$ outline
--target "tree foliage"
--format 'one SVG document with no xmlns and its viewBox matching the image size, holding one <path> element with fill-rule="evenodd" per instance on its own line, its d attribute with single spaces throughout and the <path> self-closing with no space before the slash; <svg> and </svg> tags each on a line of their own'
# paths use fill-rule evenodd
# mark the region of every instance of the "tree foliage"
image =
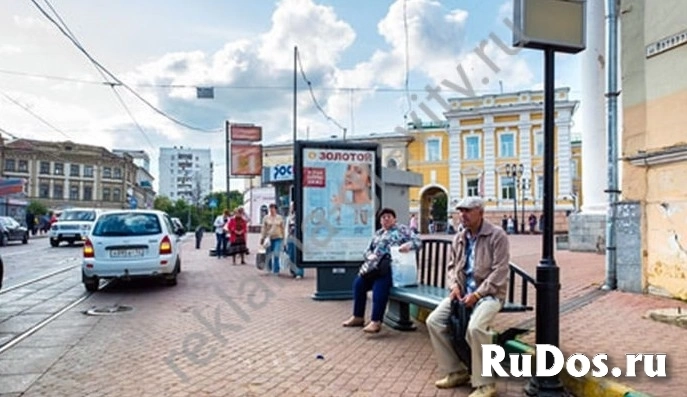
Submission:
<svg viewBox="0 0 687 397">
<path fill-rule="evenodd" d="M 172 217 L 177 217 L 191 230 L 201 225 L 209 229 L 215 216 L 220 213 L 225 209 L 233 210 L 239 206 L 243 206 L 243 194 L 235 190 L 229 192 L 229 198 L 225 193 L 219 192 L 212 193 L 203 198 L 197 200 L 198 205 L 189 204 L 184 200 L 181 199 L 174 201 L 167 197 L 163 196 L 156 197 L 153 208 L 166 212 Z M 210 202 L 214 200 L 217 204 L 215 208 L 210 208 Z"/>
<path fill-rule="evenodd" d="M 42 202 L 33 200 L 27 205 L 26 211 L 34 215 L 41 215 L 46 214 L 50 211 L 48 209 Z"/>
</svg>

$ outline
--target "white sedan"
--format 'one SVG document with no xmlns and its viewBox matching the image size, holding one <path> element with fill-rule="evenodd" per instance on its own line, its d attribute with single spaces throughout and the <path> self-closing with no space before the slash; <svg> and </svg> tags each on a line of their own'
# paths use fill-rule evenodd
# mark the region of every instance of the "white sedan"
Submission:
<svg viewBox="0 0 687 397">
<path fill-rule="evenodd" d="M 99 215 L 84 244 L 83 251 L 82 278 L 85 288 L 89 291 L 97 291 L 100 279 L 147 277 L 160 277 L 169 285 L 177 285 L 177 275 L 181 270 L 180 250 L 181 246 L 180 235 L 181 231 L 176 228 L 167 213 L 155 210 L 120 210 L 107 212 Z"/>
</svg>

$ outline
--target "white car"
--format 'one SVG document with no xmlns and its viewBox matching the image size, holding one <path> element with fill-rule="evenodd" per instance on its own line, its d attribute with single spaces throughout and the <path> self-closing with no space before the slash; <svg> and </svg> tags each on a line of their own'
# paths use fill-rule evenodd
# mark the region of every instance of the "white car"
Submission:
<svg viewBox="0 0 687 397">
<path fill-rule="evenodd" d="M 100 279 L 147 277 L 160 277 L 169 285 L 177 285 L 177 275 L 181 270 L 180 250 L 181 246 L 180 232 L 173 224 L 167 213 L 156 210 L 117 210 L 103 213 L 99 215 L 90 233 L 85 241 L 83 249 L 82 278 L 85 288 L 89 291 L 97 291 Z"/>
<path fill-rule="evenodd" d="M 88 234 L 98 214 L 103 211 L 99 209 L 77 208 L 70 208 L 62 211 L 56 222 L 51 225 L 48 235 L 51 247 L 57 247 L 63 241 L 67 241 L 69 245 L 73 245 L 74 243 L 83 241 Z"/>
</svg>

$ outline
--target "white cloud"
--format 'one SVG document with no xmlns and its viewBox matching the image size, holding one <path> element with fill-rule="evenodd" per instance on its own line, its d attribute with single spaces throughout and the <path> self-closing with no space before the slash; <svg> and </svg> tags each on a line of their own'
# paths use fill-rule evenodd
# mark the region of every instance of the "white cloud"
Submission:
<svg viewBox="0 0 687 397">
<path fill-rule="evenodd" d="M 7 55 L 18 54 L 22 52 L 22 50 L 20 47 L 12 45 L 0 45 L 0 55 Z"/>
</svg>

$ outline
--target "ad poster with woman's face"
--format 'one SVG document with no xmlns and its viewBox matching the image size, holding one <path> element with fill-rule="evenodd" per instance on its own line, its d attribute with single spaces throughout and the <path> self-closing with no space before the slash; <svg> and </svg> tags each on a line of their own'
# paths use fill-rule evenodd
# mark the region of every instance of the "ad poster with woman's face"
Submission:
<svg viewBox="0 0 687 397">
<path fill-rule="evenodd" d="M 302 175 L 303 197 L 302 249 L 303 261 L 342 262 L 362 261 L 362 254 L 375 231 L 374 185 L 375 181 L 375 151 L 361 150 L 306 148 L 303 152 L 303 170 Z"/>
</svg>

